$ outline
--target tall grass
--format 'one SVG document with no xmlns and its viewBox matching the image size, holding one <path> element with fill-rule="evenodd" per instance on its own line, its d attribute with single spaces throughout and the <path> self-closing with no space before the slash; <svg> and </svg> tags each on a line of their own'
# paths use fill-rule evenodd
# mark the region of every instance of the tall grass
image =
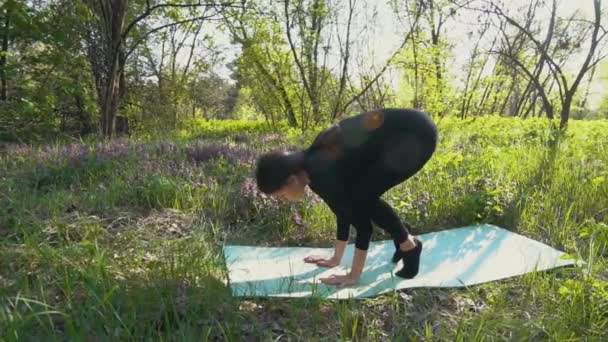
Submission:
<svg viewBox="0 0 608 342">
<path fill-rule="evenodd" d="M 260 194 L 252 184 L 252 163 L 257 153 L 278 147 L 305 146 L 321 128 L 302 136 L 296 131 L 279 134 L 256 122 L 195 123 L 175 141 L 94 143 L 36 147 L 11 147 L 0 159 L 0 339 L 8 341 L 27 340 L 364 340 L 602 340 L 608 330 L 608 152 L 608 121 L 572 121 L 566 134 L 551 130 L 545 120 L 523 120 L 489 117 L 463 121 L 449 118 L 440 121 L 440 143 L 436 155 L 419 174 L 385 195 L 418 234 L 482 222 L 496 224 L 563 250 L 586 261 L 585 267 L 560 269 L 463 289 L 421 289 L 401 291 L 361 301 L 329 301 L 314 299 L 242 300 L 231 297 L 221 252 L 223 243 L 234 242 L 263 245 L 302 245 L 331 246 L 335 222 L 328 208 L 313 196 L 298 204 L 282 204 Z M 387 238 L 379 230 L 374 239 Z"/>
</svg>

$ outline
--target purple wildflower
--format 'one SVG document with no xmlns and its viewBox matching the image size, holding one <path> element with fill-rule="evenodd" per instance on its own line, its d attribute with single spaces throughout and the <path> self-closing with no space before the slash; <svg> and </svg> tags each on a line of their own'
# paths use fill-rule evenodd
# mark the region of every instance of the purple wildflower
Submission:
<svg viewBox="0 0 608 342">
<path fill-rule="evenodd" d="M 12 156 L 16 158 L 24 158 L 22 159 L 28 158 L 32 155 L 33 151 L 31 147 L 27 145 L 21 144 L 11 144 L 6 147 L 6 154 Z"/>
<path fill-rule="evenodd" d="M 218 144 L 206 144 L 196 143 L 196 144 L 188 146 L 185 149 L 186 155 L 189 160 L 199 164 L 207 162 L 209 160 L 217 158 L 223 156 L 227 154 L 227 146 Z"/>
<path fill-rule="evenodd" d="M 280 134 L 276 133 L 273 133 L 265 135 L 260 139 L 262 144 L 275 144 L 278 142 L 283 142 L 284 140 L 282 136 Z"/>
<path fill-rule="evenodd" d="M 209 144 L 195 143 L 197 144 L 190 145 L 185 148 L 186 155 L 188 160 L 193 161 L 198 164 L 202 164 L 210 160 L 222 157 L 233 163 L 242 162 L 249 162 L 256 158 L 257 153 L 251 149 L 239 147 L 232 147 L 226 144 L 221 144 L 213 143 Z"/>
<path fill-rule="evenodd" d="M 172 142 L 168 141 L 163 141 L 159 143 L 158 143 L 155 148 L 155 153 L 160 156 L 170 155 L 175 155 L 178 150 L 178 148 L 176 144 Z"/>
<path fill-rule="evenodd" d="M 96 144 L 95 152 L 98 158 L 103 159 L 110 160 L 114 160 L 123 158 L 128 156 L 130 152 L 131 147 L 126 139 L 118 139 L 109 142 L 101 143 Z"/>
<path fill-rule="evenodd" d="M 90 159 L 90 155 L 88 146 L 81 144 L 69 144 L 64 146 L 61 150 L 61 157 L 66 163 L 72 167 L 77 168 L 84 166 Z"/>
<path fill-rule="evenodd" d="M 276 203 L 276 200 L 272 197 L 260 191 L 254 179 L 249 177 L 242 182 L 240 189 L 240 195 L 244 198 L 251 200 L 259 200 L 265 203 Z"/>
<path fill-rule="evenodd" d="M 233 194 L 233 198 L 234 208 L 236 211 L 233 217 L 246 220 L 246 221 L 258 219 L 260 218 L 259 213 L 263 212 L 265 218 L 273 217 L 279 209 L 278 202 L 276 199 L 261 192 L 258 188 L 254 179 L 250 178 L 246 178 L 241 184 L 241 186 Z"/>
<path fill-rule="evenodd" d="M 250 141 L 250 136 L 246 134 L 242 133 L 238 133 L 233 136 L 234 141 L 238 143 L 246 143 Z"/>
</svg>

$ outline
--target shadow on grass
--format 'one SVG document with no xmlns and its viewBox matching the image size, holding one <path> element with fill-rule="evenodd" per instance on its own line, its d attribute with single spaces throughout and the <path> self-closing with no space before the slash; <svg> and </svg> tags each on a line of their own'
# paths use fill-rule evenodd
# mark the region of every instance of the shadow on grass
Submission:
<svg viewBox="0 0 608 342">
<path fill-rule="evenodd" d="M 156 279 L 108 280 L 83 279 L 72 284 L 73 288 L 67 287 L 58 292 L 55 300 L 60 299 L 63 303 L 50 306 L 41 302 L 31 302 L 24 293 L 21 299 L 15 297 L 11 303 L 13 319 L 3 328 L 6 340 L 101 340 L 109 339 L 124 340 L 138 340 L 142 338 L 153 338 L 172 339 L 208 337 L 224 339 L 227 331 L 239 331 L 229 326 L 237 321 L 233 314 L 236 310 L 229 291 L 223 282 L 211 277 L 198 280 L 196 284 L 174 279 Z M 44 291 L 55 291 L 49 287 Z"/>
<path fill-rule="evenodd" d="M 560 143 L 565 137 L 565 133 L 557 128 L 551 128 L 549 139 L 543 147 L 546 153 L 540 160 L 532 176 L 525 182 L 519 186 L 519 191 L 514 198 L 513 213 L 509 224 L 514 231 L 518 231 L 519 226 L 524 212 L 529 203 L 534 199 L 532 195 L 537 189 L 549 189 L 554 181 L 554 177 L 556 168 L 556 161 L 559 157 Z"/>
<path fill-rule="evenodd" d="M 72 340 L 84 341 L 97 340 L 131 340 L 154 339 L 169 340 L 232 339 L 238 332 L 239 317 L 235 315 L 238 304 L 232 297 L 229 289 L 220 277 L 221 267 L 217 261 L 211 259 L 201 245 L 186 244 L 175 247 L 168 244 L 156 249 L 149 247 L 141 254 L 131 248 L 118 258 L 113 253 L 122 254 L 117 248 L 109 254 L 107 249 L 98 249 L 91 243 L 73 244 L 62 248 L 45 245 L 13 247 L 9 246 L 0 253 L 0 341 L 31 340 L 35 341 Z"/>
</svg>

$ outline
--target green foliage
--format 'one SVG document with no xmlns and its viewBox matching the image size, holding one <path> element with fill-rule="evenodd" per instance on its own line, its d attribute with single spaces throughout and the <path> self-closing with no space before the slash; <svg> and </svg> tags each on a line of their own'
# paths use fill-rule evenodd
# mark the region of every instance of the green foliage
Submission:
<svg viewBox="0 0 608 342">
<path fill-rule="evenodd" d="M 109 161 L 95 159 L 84 161 L 78 164 L 64 164 L 44 166 L 40 165 L 32 172 L 30 182 L 32 188 L 36 190 L 45 192 L 54 191 L 61 189 L 67 189 L 76 182 L 87 185 L 91 183 L 96 182 L 101 178 L 110 174 L 113 167 L 116 167 Z"/>
<path fill-rule="evenodd" d="M 238 79 L 247 99 L 247 104 L 260 113 L 269 121 L 287 121 L 292 128 L 311 129 L 316 125 L 325 123 L 330 119 L 336 105 L 340 100 L 344 105 L 345 95 L 351 92 L 347 90 L 338 95 L 339 83 L 337 73 L 328 68 L 326 57 L 328 47 L 322 47 L 323 42 L 330 33 L 331 12 L 337 9 L 324 1 L 293 1 L 288 4 L 289 22 L 289 35 L 285 23 L 286 17 L 282 14 L 261 15 L 265 10 L 264 2 L 249 2 L 250 8 L 234 22 L 231 30 L 235 35 L 243 51 L 236 61 Z M 293 51 L 289 43 L 289 36 L 295 46 Z"/>
<path fill-rule="evenodd" d="M 219 138 L 231 135 L 242 135 L 253 134 L 258 135 L 264 133 L 270 133 L 278 129 L 285 129 L 289 126 L 284 122 L 275 123 L 273 128 L 272 124 L 264 121 L 244 120 L 210 120 L 194 119 L 184 125 L 189 129 L 184 129 L 177 133 L 179 136 L 185 138 L 191 137 L 212 138 Z"/>
<path fill-rule="evenodd" d="M 10 38 L 8 50 L 6 54 L 7 101 L 0 101 L 0 140 L 20 142 L 38 142 L 58 137 L 62 133 L 77 135 L 89 133 L 93 131 L 93 119 L 91 114 L 93 99 L 89 89 L 86 85 L 91 79 L 87 62 L 85 56 L 79 51 L 84 17 L 81 4 L 77 5 L 61 1 L 34 7 L 22 2 L 9 1 L 4 4 L 5 15 L 9 16 L 8 34 Z"/>
<path fill-rule="evenodd" d="M 286 116 L 281 112 L 289 106 L 297 106 L 297 99 L 298 85 L 290 81 L 296 77 L 294 64 L 290 57 L 290 51 L 283 38 L 283 33 L 280 25 L 269 18 L 258 17 L 252 14 L 244 17 L 238 25 L 248 34 L 242 36 L 243 52 L 236 62 L 238 69 L 238 77 L 242 85 L 246 90 L 246 95 L 255 109 L 271 120 L 283 120 Z"/>
<path fill-rule="evenodd" d="M 239 95 L 235 104 L 234 112 L 232 114 L 233 118 L 239 120 L 263 120 L 264 118 L 263 114 L 256 111 L 251 89 L 247 87 L 242 87 L 239 92 Z"/>
<path fill-rule="evenodd" d="M 446 37 L 441 31 L 434 38 L 430 31 L 435 29 L 436 23 L 432 20 L 425 24 L 419 22 L 413 29 L 409 42 L 398 53 L 394 63 L 400 67 L 402 80 L 397 102 L 401 106 L 408 107 L 423 108 L 430 113 L 442 116 L 449 114 L 455 114 L 455 104 L 460 98 L 460 94 L 456 94 L 455 88 L 446 64 L 451 58 L 451 50 L 453 46 L 448 43 Z M 430 11 L 441 10 L 446 4 L 435 3 L 436 9 L 431 6 Z"/>
</svg>

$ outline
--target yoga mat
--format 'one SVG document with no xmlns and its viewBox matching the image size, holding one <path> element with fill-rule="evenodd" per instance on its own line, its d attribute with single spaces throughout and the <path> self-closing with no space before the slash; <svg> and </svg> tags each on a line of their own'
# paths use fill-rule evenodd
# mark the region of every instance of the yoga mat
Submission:
<svg viewBox="0 0 608 342">
<path fill-rule="evenodd" d="M 357 285 L 341 288 L 323 284 L 318 279 L 335 273 L 344 274 L 351 266 L 354 244 L 347 245 L 341 266 L 325 268 L 303 262 L 303 258 L 310 254 L 324 254 L 330 256 L 334 253 L 332 248 L 280 247 L 262 247 L 231 245 L 223 246 L 229 274 L 229 283 L 234 296 L 257 297 L 316 297 L 342 299 L 349 298 L 364 298 L 399 289 L 421 287 L 457 287 L 473 285 L 521 275 L 526 273 L 575 264 L 574 260 L 563 258 L 563 253 L 549 246 L 493 225 L 477 225 L 424 234 L 416 236 L 424 243 L 419 273 L 414 279 L 402 279 L 393 274 L 401 268 L 401 262 L 394 264 L 390 261 L 395 248 L 391 240 L 371 242 L 363 274 Z"/>
</svg>

